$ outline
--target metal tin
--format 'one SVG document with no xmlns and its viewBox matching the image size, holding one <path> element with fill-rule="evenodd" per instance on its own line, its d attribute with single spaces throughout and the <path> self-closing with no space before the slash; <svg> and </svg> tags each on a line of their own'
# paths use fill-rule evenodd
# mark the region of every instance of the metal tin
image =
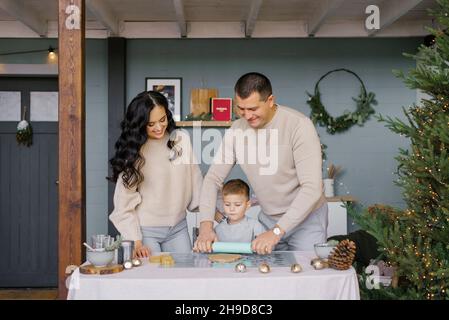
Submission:
<svg viewBox="0 0 449 320">
<path fill-rule="evenodd" d="M 119 252 L 119 262 L 117 263 L 124 263 L 125 261 L 132 260 L 133 258 L 133 256 L 134 242 L 130 240 L 125 240 L 121 242 L 121 246 Z"/>
<path fill-rule="evenodd" d="M 114 258 L 112 263 L 114 264 L 118 264 L 119 262 L 119 250 L 118 248 L 114 250 Z M 121 261 L 120 264 L 122 263 Z"/>
</svg>

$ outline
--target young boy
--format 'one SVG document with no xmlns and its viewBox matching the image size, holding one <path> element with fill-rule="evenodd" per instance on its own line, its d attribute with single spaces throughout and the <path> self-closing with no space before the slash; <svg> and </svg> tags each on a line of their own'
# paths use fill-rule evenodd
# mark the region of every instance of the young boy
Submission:
<svg viewBox="0 0 449 320">
<path fill-rule="evenodd" d="M 249 187 L 245 182 L 239 179 L 234 179 L 225 183 L 222 190 L 224 212 L 227 219 L 224 220 L 215 227 L 215 231 L 219 242 L 251 242 L 258 235 L 266 231 L 261 223 L 257 220 L 246 216 L 245 213 L 251 206 Z"/>
</svg>

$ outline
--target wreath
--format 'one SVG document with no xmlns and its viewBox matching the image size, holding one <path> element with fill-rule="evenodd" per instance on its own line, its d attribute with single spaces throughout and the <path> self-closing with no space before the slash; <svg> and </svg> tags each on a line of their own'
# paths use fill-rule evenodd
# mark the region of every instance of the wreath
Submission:
<svg viewBox="0 0 449 320">
<path fill-rule="evenodd" d="M 18 123 L 16 133 L 16 139 L 19 145 L 24 145 L 28 147 L 32 146 L 33 140 L 32 142 L 33 135 L 33 131 L 31 125 L 28 121 L 25 120 L 26 114 L 26 107 L 25 107 L 23 119 Z"/>
<path fill-rule="evenodd" d="M 365 85 L 359 76 L 354 72 L 344 68 L 340 68 L 328 72 L 319 79 L 315 86 L 314 94 L 313 95 L 307 92 L 309 98 L 307 102 L 311 108 L 311 118 L 314 123 L 319 125 L 325 127 L 329 134 L 341 133 L 347 130 L 356 124 L 362 126 L 375 111 L 372 106 L 377 105 L 377 101 L 375 99 L 375 94 L 372 92 L 367 93 Z M 341 116 L 335 118 L 330 115 L 327 111 L 321 100 L 321 94 L 319 88 L 319 83 L 327 76 L 331 73 L 345 71 L 355 76 L 359 81 L 361 85 L 361 90 L 359 96 L 356 98 L 352 98 L 356 104 L 356 110 L 352 112 L 346 110 Z"/>
</svg>

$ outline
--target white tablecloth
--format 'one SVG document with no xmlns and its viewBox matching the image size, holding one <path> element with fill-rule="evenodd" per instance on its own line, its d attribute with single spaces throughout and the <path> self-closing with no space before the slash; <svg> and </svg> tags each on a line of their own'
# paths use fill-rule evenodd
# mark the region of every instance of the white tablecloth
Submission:
<svg viewBox="0 0 449 320">
<path fill-rule="evenodd" d="M 271 272 L 267 274 L 262 274 L 255 268 L 248 268 L 247 273 L 237 273 L 231 268 L 161 268 L 154 264 L 144 261 L 142 266 L 111 275 L 88 275 L 80 274 L 78 268 L 70 278 L 68 299 L 138 299 L 161 300 L 269 300 L 306 299 L 346 299 L 351 300 L 360 299 L 358 282 L 356 273 L 353 268 L 343 271 L 339 271 L 331 269 L 314 270 L 309 261 L 316 256 L 311 252 L 295 252 L 297 261 L 303 267 L 303 271 L 297 274 L 290 272 L 290 268 L 284 267 L 271 268 Z"/>
</svg>

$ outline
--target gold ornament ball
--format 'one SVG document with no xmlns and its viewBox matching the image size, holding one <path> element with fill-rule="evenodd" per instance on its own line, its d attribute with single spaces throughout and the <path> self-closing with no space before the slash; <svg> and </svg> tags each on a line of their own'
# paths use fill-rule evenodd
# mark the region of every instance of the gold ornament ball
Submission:
<svg viewBox="0 0 449 320">
<path fill-rule="evenodd" d="M 135 259 L 132 259 L 132 265 L 135 267 L 141 266 L 142 264 L 141 260 L 137 258 L 133 258 Z"/>
<path fill-rule="evenodd" d="M 291 267 L 291 272 L 294 273 L 298 273 L 302 271 L 302 268 L 300 264 L 294 263 L 296 264 L 292 264 Z"/>
<path fill-rule="evenodd" d="M 236 263 L 235 270 L 235 271 L 239 273 L 243 273 L 247 271 L 246 265 L 243 263 L 238 263 L 237 265 Z"/>
<path fill-rule="evenodd" d="M 311 261 L 311 265 L 313 266 L 315 270 L 320 270 L 328 267 L 328 262 L 326 260 L 318 258 L 316 258 Z"/>
<path fill-rule="evenodd" d="M 259 266 L 259 271 L 262 273 L 269 273 L 270 271 L 270 266 L 266 263 L 261 263 Z"/>
</svg>

